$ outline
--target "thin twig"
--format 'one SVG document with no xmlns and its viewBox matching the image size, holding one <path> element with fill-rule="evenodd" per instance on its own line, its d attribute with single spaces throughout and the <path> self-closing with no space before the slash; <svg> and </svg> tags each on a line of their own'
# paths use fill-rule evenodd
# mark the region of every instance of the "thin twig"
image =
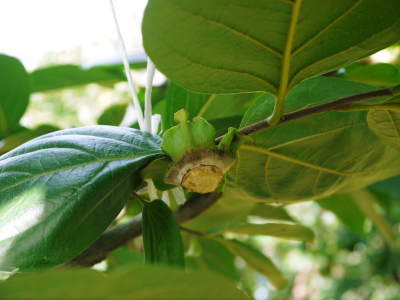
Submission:
<svg viewBox="0 0 400 300">
<path fill-rule="evenodd" d="M 394 96 L 392 89 L 389 88 L 361 94 L 351 96 L 338 99 L 338 100 L 309 107 L 282 115 L 277 125 L 287 122 L 302 118 L 321 113 L 333 111 L 339 111 L 347 108 L 351 106 L 352 104 L 366 100 L 381 97 L 390 96 Z M 239 131 L 244 134 L 248 135 L 261 130 L 271 127 L 267 120 L 263 120 L 247 126 L 240 129 Z M 223 137 L 223 136 L 216 138 L 215 142 L 219 143 Z"/>
</svg>

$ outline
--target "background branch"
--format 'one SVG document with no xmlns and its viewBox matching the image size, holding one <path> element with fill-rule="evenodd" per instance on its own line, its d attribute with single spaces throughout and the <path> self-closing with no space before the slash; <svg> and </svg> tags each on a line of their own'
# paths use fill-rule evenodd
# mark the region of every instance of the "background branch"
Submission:
<svg viewBox="0 0 400 300">
<path fill-rule="evenodd" d="M 124 223 L 112 227 L 103 233 L 97 241 L 77 257 L 67 264 L 67 266 L 76 266 L 89 267 L 105 259 L 109 252 L 125 244 L 130 240 L 139 236 L 142 234 L 142 221 L 141 214 Z M 216 202 L 221 195 L 220 193 L 209 193 L 207 194 L 199 195 L 187 202 L 178 209 L 175 214 L 178 222 L 183 223 L 188 221 L 194 218 L 209 208 L 212 204 Z"/>
</svg>

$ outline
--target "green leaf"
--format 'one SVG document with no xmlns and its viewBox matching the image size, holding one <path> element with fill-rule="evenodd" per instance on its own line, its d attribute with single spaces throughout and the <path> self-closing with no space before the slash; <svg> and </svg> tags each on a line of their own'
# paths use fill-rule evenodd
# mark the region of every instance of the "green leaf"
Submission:
<svg viewBox="0 0 400 300">
<path fill-rule="evenodd" d="M 128 105 L 129 104 L 124 103 L 122 104 L 116 104 L 109 107 L 101 114 L 97 121 L 98 125 L 109 125 L 116 126 L 120 125 L 125 115 Z"/>
<path fill-rule="evenodd" d="M 263 235 L 292 240 L 312 242 L 314 239 L 314 234 L 309 228 L 300 225 L 282 224 L 273 223 L 261 224 L 241 223 L 224 228 L 219 232 L 227 232 L 239 234 L 252 235 Z"/>
<path fill-rule="evenodd" d="M 396 233 L 394 231 L 391 226 L 386 220 L 384 216 L 378 211 L 376 207 L 376 203 L 374 195 L 366 189 L 356 191 L 352 192 L 351 195 L 354 201 L 361 211 L 375 224 L 385 240 L 389 245 L 394 246 L 397 239 Z"/>
<path fill-rule="evenodd" d="M 245 3 L 241 0 L 209 0 L 197 1 L 175 0 L 150 0 L 146 10 L 143 23 L 144 47 L 161 72 L 178 84 L 195 91 L 210 93 L 223 93 L 265 91 L 279 94 L 279 98 L 283 98 L 291 87 L 305 79 L 337 68 L 371 54 L 400 40 L 400 2 L 396 0 L 381 1 L 377 0 L 331 0 L 327 1 L 309 0 L 270 0 L 250 0 Z"/>
<path fill-rule="evenodd" d="M 112 252 L 107 257 L 107 271 L 114 271 L 119 269 L 119 268 L 127 266 L 128 264 L 132 264 L 143 265 L 144 261 L 144 255 L 141 253 L 134 251 L 130 249 L 126 246 L 123 246 L 118 248 Z"/>
<path fill-rule="evenodd" d="M 185 109 L 189 115 L 189 119 L 192 119 L 197 116 L 203 117 L 212 123 L 216 123 L 217 130 L 222 122 L 229 123 L 229 125 L 222 124 L 223 128 L 228 128 L 229 126 L 236 127 L 235 125 L 239 123 L 238 117 L 242 115 L 249 105 L 258 94 L 215 95 L 217 94 L 201 94 L 189 91 L 171 82 L 168 86 L 166 100 L 165 111 L 163 118 L 164 129 L 168 129 L 174 125 L 174 113 L 181 109 Z"/>
<path fill-rule="evenodd" d="M 330 77 L 317 77 L 315 78 L 308 79 L 297 85 L 290 91 L 286 99 L 284 112 L 286 113 L 295 111 L 307 107 L 333 101 L 337 99 L 349 96 L 368 92 L 376 90 L 376 88 L 365 84 L 349 82 L 340 78 Z M 253 104 L 246 112 L 241 123 L 240 127 L 244 127 L 253 123 L 263 120 L 272 113 L 274 106 L 274 96 L 270 94 L 264 94 L 259 96 Z M 380 101 L 387 100 L 387 96 L 383 98 L 379 98 Z"/>
<path fill-rule="evenodd" d="M 330 211 L 335 214 L 338 219 L 345 225 L 355 232 L 361 235 L 365 233 L 364 227 L 365 221 L 365 217 L 358 207 L 354 202 L 352 198 L 349 194 L 341 194 L 339 195 L 334 195 L 318 200 L 317 203 L 323 208 Z"/>
<path fill-rule="evenodd" d="M 155 200 L 145 204 L 143 211 L 143 238 L 145 257 L 146 263 L 155 264 L 163 264 L 184 267 L 184 251 L 179 226 L 174 215 L 168 206 L 161 200 Z"/>
<path fill-rule="evenodd" d="M 187 264 L 188 268 L 198 270 L 203 270 L 205 271 L 210 270 L 214 272 L 219 273 L 225 277 L 232 280 L 237 281 L 240 279 L 238 271 L 235 266 L 235 256 L 221 243 L 216 240 L 208 239 L 200 239 L 195 241 L 198 242 L 200 246 L 200 257 L 186 257 Z"/>
<path fill-rule="evenodd" d="M 234 283 L 222 277 L 209 272 L 187 272 L 178 269 L 159 266 L 130 266 L 109 276 L 90 269 L 53 271 L 27 275 L 13 278 L 0 285 L 0 296 L 8 299 L 15 298 L 44 299 L 120 299 L 157 299 L 161 297 L 172 299 L 249 299 L 245 294 L 237 289 Z"/>
<path fill-rule="evenodd" d="M 287 280 L 281 272 L 277 268 L 270 259 L 265 256 L 260 252 L 256 249 L 244 243 L 240 242 L 236 240 L 229 240 L 220 238 L 217 240 L 222 243 L 236 255 L 242 258 L 249 266 L 268 278 L 268 279 L 276 288 L 280 289 L 284 288 L 287 284 Z"/>
<path fill-rule="evenodd" d="M 7 137 L 0 141 L 0 154 L 3 154 L 11 150 L 32 139 L 37 137 L 60 129 L 52 125 L 43 124 L 38 127 L 34 129 L 27 129 L 25 128 Z"/>
<path fill-rule="evenodd" d="M 346 68 L 346 72 L 340 76 L 347 80 L 364 83 L 366 84 L 383 87 L 388 87 L 400 84 L 400 67 L 390 64 L 383 63 L 368 65 L 355 63 Z"/>
<path fill-rule="evenodd" d="M 185 222 L 185 227 L 204 232 L 216 230 L 220 227 L 229 225 L 238 222 L 242 222 L 246 221 L 248 215 L 253 208 L 255 204 L 250 201 L 243 201 L 246 199 L 237 197 L 230 196 L 226 196 L 224 191 L 224 194 L 218 200 L 218 201 L 205 211 L 198 217 L 193 219 L 186 223 Z"/>
<path fill-rule="evenodd" d="M 161 155 L 159 137 L 128 128 L 105 126 L 94 126 L 64 130 L 48 134 L 33 140 L 0 157 L 0 270 L 34 270 L 59 265 L 75 257 L 95 241 L 114 219 L 140 183 L 139 169 L 152 160 Z"/>
<path fill-rule="evenodd" d="M 20 61 L 13 57 L 0 54 L 0 80 L 1 84 L 0 89 L 0 139 L 5 137 L 17 130 L 19 126 L 19 121 L 25 112 L 29 99 L 29 82 L 28 75 Z"/>
<path fill-rule="evenodd" d="M 398 112 L 386 110 L 370 110 L 368 113 L 368 124 L 371 130 L 380 138 L 385 142 L 394 147 L 398 150 L 400 150 L 400 113 Z"/>
<path fill-rule="evenodd" d="M 126 77 L 121 63 L 116 65 L 108 65 L 91 67 L 86 69 L 75 65 L 61 65 L 46 67 L 35 70 L 29 75 L 31 83 L 31 88 L 32 92 L 44 92 L 56 89 L 69 88 L 91 83 L 104 84 L 108 84 L 126 80 Z M 129 64 L 132 69 L 144 69 L 147 63 L 141 62 Z"/>
<path fill-rule="evenodd" d="M 295 221 L 288 213 L 284 207 L 281 207 L 273 206 L 261 203 L 257 203 L 251 211 L 249 215 L 259 217 L 267 220 L 286 221 L 291 222 L 295 222 Z"/>
<path fill-rule="evenodd" d="M 325 197 L 338 192 L 344 192 L 357 189 L 400 173 L 400 158 L 397 151 L 387 146 L 369 129 L 365 112 L 329 112 L 285 123 L 256 132 L 251 135 L 255 142 L 242 144 L 237 154 L 237 162 L 228 173 L 224 194 L 229 197 L 284 203 L 289 203 Z M 287 109 L 294 109 L 302 104 L 314 104 L 320 101 L 331 101 L 335 99 L 360 93 L 364 91 L 370 91 L 371 87 L 338 79 L 316 79 L 306 80 L 294 88 L 288 98 Z M 256 118 L 247 118 L 245 124 L 256 122 L 261 114 L 253 114 Z M 259 109 L 272 109 L 267 99 L 264 105 L 259 105 Z M 331 83 L 335 84 L 329 87 Z"/>
</svg>

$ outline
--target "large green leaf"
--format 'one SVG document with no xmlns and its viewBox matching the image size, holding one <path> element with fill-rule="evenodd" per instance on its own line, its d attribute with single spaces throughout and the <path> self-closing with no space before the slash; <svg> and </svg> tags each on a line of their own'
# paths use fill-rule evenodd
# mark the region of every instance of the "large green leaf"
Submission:
<svg viewBox="0 0 400 300">
<path fill-rule="evenodd" d="M 283 98 L 291 87 L 302 80 L 334 69 L 371 54 L 400 40 L 400 2 L 396 0 L 329 0 L 325 1 L 313 0 L 251 0 L 244 2 L 240 0 L 209 0 L 197 1 L 175 0 L 150 0 L 146 10 L 143 25 L 144 44 L 146 51 L 161 71 L 178 84 L 193 90 L 210 93 L 220 93 L 266 91 L 278 94 L 279 98 Z"/>
<path fill-rule="evenodd" d="M 219 238 L 217 239 L 222 243 L 236 255 L 242 258 L 249 266 L 268 278 L 268 279 L 275 287 L 279 289 L 284 288 L 287 284 L 287 280 L 281 272 L 277 268 L 270 259 L 265 256 L 259 251 L 253 247 L 242 242 L 235 240 L 230 240 Z"/>
<path fill-rule="evenodd" d="M 30 299 L 161 299 L 249 299 L 244 293 L 238 290 L 233 282 L 209 272 L 186 272 L 177 269 L 157 266 L 132 266 L 118 271 L 108 276 L 93 270 L 84 269 L 80 270 L 69 270 L 45 272 L 17 277 L 0 284 L 0 298 L 9 299 L 17 298 Z"/>
<path fill-rule="evenodd" d="M 19 121 L 27 107 L 29 99 L 29 82 L 28 75 L 20 61 L 13 57 L 4 55 L 0 55 L 0 139 L 5 137 L 14 132 L 19 126 Z"/>
<path fill-rule="evenodd" d="M 95 126 L 64 130 L 48 134 L 33 140 L 0 157 L 0 270 L 31 270 L 54 266 L 65 262 L 73 258 L 95 241 L 113 220 L 140 182 L 138 171 L 147 163 L 161 154 L 159 146 L 161 138 L 132 129 L 108 126 Z"/>
<path fill-rule="evenodd" d="M 184 251 L 179 226 L 173 213 L 169 207 L 161 200 L 156 200 L 145 204 L 143 210 L 143 240 L 146 263 L 155 264 L 163 264 L 175 266 L 184 266 Z"/>
<path fill-rule="evenodd" d="M 122 65 L 111 65 L 97 66 L 85 69 L 75 65 L 58 65 L 54 66 L 46 67 L 35 70 L 29 75 L 30 77 L 32 92 L 43 92 L 56 89 L 64 88 L 68 88 L 91 83 L 108 84 L 126 80 L 126 77 Z M 131 69 L 140 69 L 145 68 L 146 63 L 142 62 L 130 64 Z"/>
<path fill-rule="evenodd" d="M 355 112 L 349 113 L 329 112 L 281 124 L 277 126 L 262 130 L 251 135 L 254 140 L 253 144 L 249 143 L 242 145 L 238 151 L 236 164 L 228 174 L 227 184 L 225 190 L 226 197 L 234 197 L 246 199 L 286 202 L 301 201 L 323 197 L 339 192 L 359 188 L 369 184 L 400 173 L 400 157 L 395 149 L 387 146 L 369 129 L 365 112 Z M 316 78 L 305 81 L 294 88 L 288 98 L 288 109 L 295 108 L 301 105 L 314 104 L 320 101 L 327 101 L 368 91 L 371 87 L 338 79 L 320 79 Z M 259 105 L 257 114 L 251 114 L 254 118 L 246 118 L 244 125 L 255 122 L 262 115 L 261 110 L 267 113 L 272 109 L 272 105 L 267 98 L 263 105 Z M 322 91 L 325 87 L 325 93 L 321 100 Z"/>
</svg>

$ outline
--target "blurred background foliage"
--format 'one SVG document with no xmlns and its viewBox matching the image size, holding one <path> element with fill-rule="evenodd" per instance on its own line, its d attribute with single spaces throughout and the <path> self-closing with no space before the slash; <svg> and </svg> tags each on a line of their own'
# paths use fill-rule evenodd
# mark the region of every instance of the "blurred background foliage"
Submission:
<svg viewBox="0 0 400 300">
<path fill-rule="evenodd" d="M 349 195 L 336 195 L 329 198 L 287 206 L 288 217 L 314 230 L 315 238 L 314 242 L 296 242 L 267 237 L 238 238 L 259 249 L 276 263 L 289 280 L 289 286 L 280 291 L 275 290 L 265 278 L 247 266 L 245 262 L 231 254 L 223 244 L 189 234 L 184 234 L 188 267 L 194 269 L 210 269 L 238 282 L 241 288 L 253 295 L 257 299 L 378 299 L 400 299 L 400 266 L 398 245 L 389 245 L 385 237 L 372 220 L 363 213 Z M 128 88 L 118 57 L 115 41 L 111 37 L 109 41 L 115 54 L 112 58 L 100 59 L 89 68 L 78 67 L 87 64 L 80 46 L 51 52 L 44 52 L 38 63 L 29 70 L 33 90 L 28 107 L 21 121 L 22 128 L 0 141 L 0 151 L 5 152 L 37 135 L 60 128 L 67 128 L 99 124 L 135 126 Z M 390 86 L 400 83 L 400 43 L 329 75 L 381 87 Z M 400 232 L 400 176 L 369 186 L 368 191 L 375 200 L 379 210 L 398 238 Z M 93 268 L 110 273 L 126 264 L 143 262 L 142 243 L 139 238 L 116 250 L 105 260 Z M 139 96 L 143 102 L 144 55 L 140 45 L 131 49 L 133 76 L 139 89 Z M 165 100 L 169 90 L 173 89 L 162 75 L 158 73 L 158 78 L 153 92 L 155 113 L 162 113 L 167 109 Z M 220 131 L 227 129 L 224 120 L 230 125 L 237 124 L 240 119 L 234 117 L 242 114 L 254 99 L 249 99 L 237 112 L 208 117 L 216 124 L 221 124 Z M 123 222 L 141 211 L 140 203 L 132 200 L 116 222 Z M 51 87 L 41 86 L 40 82 L 51 82 Z M 36 134 L 30 134 L 25 130 L 33 130 L 41 128 Z M 135 40 L 141 40 L 140 34 L 136 32 Z M 56 82 L 65 75 L 65 82 Z M 7 54 L 13 55 L 12 51 L 6 49 Z M 59 65 L 64 65 L 62 70 L 57 69 Z M 127 20 L 132 16 L 124 15 Z M 20 58 L 24 62 L 23 54 Z"/>
</svg>

